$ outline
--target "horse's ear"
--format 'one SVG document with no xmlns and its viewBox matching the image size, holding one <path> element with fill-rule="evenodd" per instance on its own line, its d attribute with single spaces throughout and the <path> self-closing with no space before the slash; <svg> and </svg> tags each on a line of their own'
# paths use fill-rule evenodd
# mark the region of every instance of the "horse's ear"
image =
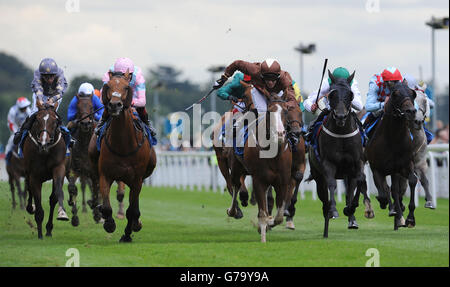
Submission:
<svg viewBox="0 0 450 287">
<path fill-rule="evenodd" d="M 347 82 L 350 86 L 353 80 L 355 75 L 355 71 L 347 78 Z"/>
<path fill-rule="evenodd" d="M 336 81 L 335 77 L 333 75 L 328 68 L 328 74 L 330 79 L 332 83 L 335 83 Z"/>
<path fill-rule="evenodd" d="M 102 88 L 102 102 L 105 106 L 109 101 L 107 95 L 107 93 L 109 89 L 109 87 L 107 83 L 105 83 Z"/>
</svg>

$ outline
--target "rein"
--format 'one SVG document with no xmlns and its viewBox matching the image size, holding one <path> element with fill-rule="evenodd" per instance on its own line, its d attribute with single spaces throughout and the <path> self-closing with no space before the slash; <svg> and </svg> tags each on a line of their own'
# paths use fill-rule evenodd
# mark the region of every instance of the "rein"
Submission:
<svg viewBox="0 0 450 287">
<path fill-rule="evenodd" d="M 52 148 L 57 145 L 61 138 L 61 131 L 58 135 L 58 139 L 52 144 L 48 146 L 49 149 Z M 28 134 L 34 144 L 39 147 L 39 143 L 38 142 L 31 134 L 31 132 L 29 133 Z M 39 134 L 43 132 L 43 131 L 47 131 L 46 130 L 42 130 Z"/>
</svg>

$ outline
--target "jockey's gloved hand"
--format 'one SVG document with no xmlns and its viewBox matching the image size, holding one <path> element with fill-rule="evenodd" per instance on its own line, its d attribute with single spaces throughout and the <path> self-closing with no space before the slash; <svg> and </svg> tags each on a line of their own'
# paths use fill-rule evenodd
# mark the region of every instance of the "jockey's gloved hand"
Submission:
<svg viewBox="0 0 450 287">
<path fill-rule="evenodd" d="M 228 77 L 227 77 L 224 75 L 222 75 L 221 78 L 216 81 L 213 86 L 214 89 L 218 89 L 222 87 L 225 82 L 227 81 Z"/>
<path fill-rule="evenodd" d="M 231 101 L 235 103 L 236 103 L 240 100 L 236 97 L 231 95 L 227 97 L 227 100 Z"/>
</svg>

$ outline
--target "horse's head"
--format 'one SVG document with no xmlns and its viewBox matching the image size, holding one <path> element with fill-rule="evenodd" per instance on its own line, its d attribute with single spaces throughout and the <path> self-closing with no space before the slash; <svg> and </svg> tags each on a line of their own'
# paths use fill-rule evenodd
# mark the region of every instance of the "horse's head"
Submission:
<svg viewBox="0 0 450 287">
<path fill-rule="evenodd" d="M 330 87 L 330 91 L 328 94 L 328 99 L 331 110 L 331 114 L 337 125 L 343 128 L 351 111 L 351 104 L 353 100 L 354 96 L 351 87 L 351 83 L 354 77 L 355 73 L 354 71 L 347 79 L 343 78 L 338 78 L 334 77 L 332 73 L 328 69 L 328 74 L 331 81 Z"/>
<path fill-rule="evenodd" d="M 46 106 L 39 109 L 36 115 L 36 118 L 30 131 L 33 142 L 38 146 L 39 152 L 43 153 L 47 153 L 52 145 L 58 140 L 57 136 L 59 136 L 58 129 L 61 123 L 61 121 L 55 110 L 53 106 Z"/>
<path fill-rule="evenodd" d="M 132 102 L 133 94 L 132 88 L 129 85 L 129 75 L 128 71 L 123 75 L 113 75 L 112 73 L 109 82 L 104 85 L 102 89 L 102 100 L 110 115 L 114 117 L 119 115 L 121 111 L 130 107 Z"/>
<path fill-rule="evenodd" d="M 288 131 L 288 119 L 289 115 L 288 106 L 285 100 L 276 96 L 270 96 L 267 107 L 267 116 L 266 118 L 268 122 L 267 127 L 269 128 L 270 138 L 278 138 L 278 144 L 283 144 L 286 139 L 286 135 Z M 272 123 L 272 119 L 274 120 Z"/>
<path fill-rule="evenodd" d="M 82 132 L 87 133 L 92 131 L 94 127 L 93 108 L 92 99 L 93 95 L 92 94 L 88 95 L 81 94 L 77 94 L 76 96 L 78 100 L 77 105 L 77 119 L 82 119 L 82 120 L 78 122 L 79 127 Z"/>
<path fill-rule="evenodd" d="M 416 91 L 416 95 L 415 101 L 419 107 L 417 113 L 416 111 L 413 127 L 418 130 L 422 129 L 424 123 L 426 119 L 426 118 L 430 116 L 430 107 L 427 96 L 424 92 L 420 91 Z"/>
<path fill-rule="evenodd" d="M 250 111 L 254 109 L 254 106 L 252 98 L 251 91 L 253 87 L 253 85 L 244 81 L 240 81 L 241 85 L 245 88 L 244 89 L 243 101 L 247 110 Z"/>
<path fill-rule="evenodd" d="M 392 114 L 396 117 L 404 118 L 410 122 L 414 121 L 415 119 L 416 110 L 414 106 L 414 101 L 416 97 L 416 92 L 408 87 L 405 79 L 403 82 L 399 81 L 391 84 L 389 88 L 391 92 L 389 100 L 386 104 L 385 109 L 386 113 Z"/>
</svg>

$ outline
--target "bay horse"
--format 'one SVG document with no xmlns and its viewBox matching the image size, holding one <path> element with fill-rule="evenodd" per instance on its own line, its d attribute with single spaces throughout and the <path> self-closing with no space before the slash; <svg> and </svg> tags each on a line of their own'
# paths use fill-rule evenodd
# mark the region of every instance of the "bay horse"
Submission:
<svg viewBox="0 0 450 287">
<path fill-rule="evenodd" d="M 101 140 L 101 147 L 99 152 L 96 146 L 97 137 L 94 132 L 88 149 L 89 157 L 97 172 L 102 203 L 99 208 L 105 221 L 103 227 L 109 233 L 114 232 L 116 226 L 113 218 L 109 195 L 112 181 L 122 181 L 130 188 L 129 199 L 129 206 L 126 212 L 127 223 L 124 234 L 119 242 L 132 242 L 131 233 L 140 231 L 142 224 L 140 220 L 139 196 L 144 179 L 152 173 L 156 165 L 156 154 L 149 142 L 143 130 L 135 127 L 132 104 L 133 91 L 128 82 L 128 72 L 123 75 L 111 75 L 110 80 L 102 87 L 102 101 L 110 115 L 110 121 Z"/>
<path fill-rule="evenodd" d="M 373 174 L 373 178 L 379 194 L 377 198 L 380 202 L 380 206 L 385 208 L 389 200 L 389 188 L 385 181 L 385 176 L 391 175 L 391 190 L 394 201 L 394 230 L 398 230 L 398 227 L 415 227 L 415 222 L 414 211 L 415 207 L 414 200 L 415 190 L 417 178 L 414 172 L 414 144 L 411 138 L 409 124 L 414 121 L 416 112 L 414 106 L 414 102 L 416 95 L 415 91 L 408 88 L 406 81 L 391 83 L 389 87 L 391 94 L 384 107 L 384 114 L 375 128 L 374 132 L 365 149 L 365 156 L 369 163 Z M 409 212 L 406 223 L 403 217 L 403 211 L 401 205 L 402 189 L 403 179 L 407 179 L 411 192 L 411 196 L 409 206 Z"/>
<path fill-rule="evenodd" d="M 67 162 L 65 175 L 68 181 L 69 200 L 68 201 L 69 205 L 72 206 L 72 226 L 79 226 L 79 219 L 77 213 L 78 210 L 76 201 L 78 192 L 77 188 L 75 184 L 78 178 L 85 180 L 89 179 L 94 176 L 94 166 L 90 163 L 88 155 L 88 146 L 96 124 L 94 118 L 94 111 L 92 101 L 92 95 L 81 96 L 76 94 L 77 99 L 76 116 L 72 130 L 72 136 L 77 140 L 72 147 L 72 150 Z M 93 205 L 97 207 L 98 197 L 98 185 L 90 184 Z M 93 209 L 94 220 L 97 222 L 101 219 L 101 216 L 96 209 Z M 85 189 L 83 187 L 82 202 L 83 211 L 86 211 Z"/>
<path fill-rule="evenodd" d="M 311 171 L 311 175 L 309 180 L 314 179 L 316 183 L 317 191 L 319 197 L 322 202 L 322 210 L 325 222 L 324 227 L 323 237 L 327 239 L 328 233 L 329 219 L 339 217 L 336 207 L 335 195 L 337 184 L 336 179 L 344 179 L 346 186 L 346 206 L 343 213 L 348 217 L 348 229 L 354 229 L 358 228 L 354 215 L 359 199 L 360 192 L 367 192 L 367 186 L 364 171 L 364 158 L 362 141 L 356 117 L 351 113 L 351 104 L 354 96 L 351 90 L 350 85 L 354 77 L 355 73 L 354 71 L 347 79 L 335 78 L 329 70 L 328 74 L 331 81 L 328 97 L 330 108 L 330 112 L 323 124 L 317 138 L 317 152 L 311 143 L 308 154 Z M 354 195 L 355 186 L 358 189 Z"/>
<path fill-rule="evenodd" d="M 245 142 L 243 160 L 233 160 L 233 165 L 231 170 L 233 186 L 233 197 L 231 207 L 226 211 L 230 217 L 236 212 L 236 196 L 239 186 L 239 179 L 241 175 L 247 173 L 252 176 L 253 190 L 258 206 L 258 231 L 261 235 L 261 242 L 266 242 L 266 231 L 270 228 L 275 226 L 283 222 L 284 211 L 287 204 L 290 199 L 289 186 L 290 186 L 292 157 L 291 148 L 287 140 L 287 123 L 295 113 L 289 112 L 289 107 L 284 98 L 270 95 L 265 95 L 268 100 L 266 112 L 258 116 L 258 131 L 255 132 L 254 124 L 249 123 L 249 140 Z M 274 219 L 270 216 L 267 201 L 267 193 L 272 186 L 275 189 L 277 213 Z M 260 131 L 265 131 L 266 139 L 268 135 L 272 144 L 276 147 L 276 151 L 270 151 L 271 144 L 268 150 L 261 146 L 257 139 Z M 245 97 L 247 101 L 251 101 L 251 91 L 254 86 L 241 82 L 245 88 Z M 261 156 L 260 152 L 263 150 L 273 154 L 270 156 Z M 302 128 L 298 126 L 292 126 L 292 132 L 298 131 Z M 253 137 L 253 145 L 249 143 Z M 253 108 L 251 112 L 256 112 Z M 296 125 L 298 122 L 292 122 Z M 272 128 L 275 124 L 276 128 Z"/>
<path fill-rule="evenodd" d="M 38 238 L 42 240 L 42 223 L 44 216 L 44 211 L 42 207 L 41 199 L 42 183 L 48 180 L 52 180 L 52 192 L 50 196 L 50 212 L 48 221 L 46 225 L 46 236 L 52 236 L 53 222 L 53 213 L 57 202 L 59 206 L 58 211 L 57 220 L 68 221 L 69 219 L 64 208 L 64 201 L 63 184 L 65 172 L 66 156 L 66 144 L 60 130 L 61 121 L 55 106 L 46 104 L 42 105 L 38 103 L 38 109 L 35 120 L 32 125 L 24 140 L 23 149 L 23 160 L 25 171 L 25 179 L 29 194 L 28 203 L 26 209 L 30 214 L 34 214 L 38 232 Z M 33 200 L 35 204 L 35 208 L 32 204 Z"/>
<path fill-rule="evenodd" d="M 25 188 L 22 188 L 20 179 L 25 177 L 25 172 L 23 163 L 23 159 L 18 156 L 18 147 L 16 144 L 12 149 L 10 158 L 6 165 L 6 169 L 8 176 L 8 180 L 12 197 L 12 207 L 14 210 L 17 204 L 15 197 L 15 189 L 17 190 L 19 201 L 19 205 L 21 209 L 25 209 L 26 193 Z"/>
<path fill-rule="evenodd" d="M 214 129 L 214 131 L 211 135 L 211 139 L 213 142 L 213 148 L 215 152 L 219 169 L 226 182 L 226 189 L 232 197 L 233 195 L 233 187 L 231 177 L 231 172 L 232 162 L 234 159 L 234 151 L 232 146 L 226 146 L 226 142 L 224 137 L 219 141 L 217 135 L 222 133 L 222 127 L 225 123 L 229 124 L 233 124 L 233 117 L 228 116 L 233 113 L 233 109 L 232 109 L 222 117 L 220 123 Z M 248 191 L 246 187 L 245 182 L 246 175 L 241 175 L 240 179 L 239 196 L 241 203 L 244 207 L 248 206 Z M 234 215 L 234 219 L 239 219 L 243 217 L 243 213 L 238 203 L 236 207 L 236 212 Z"/>
</svg>

